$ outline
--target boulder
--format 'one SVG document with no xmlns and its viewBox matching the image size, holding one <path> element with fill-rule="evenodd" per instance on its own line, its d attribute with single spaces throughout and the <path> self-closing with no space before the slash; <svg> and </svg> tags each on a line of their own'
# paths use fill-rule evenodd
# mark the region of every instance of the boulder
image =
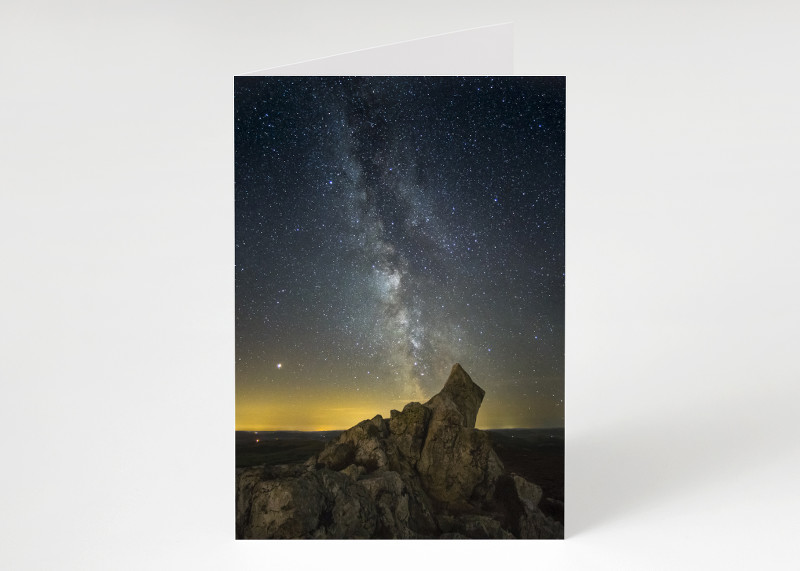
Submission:
<svg viewBox="0 0 800 571">
<path fill-rule="evenodd" d="M 432 498 L 445 504 L 457 504 L 472 500 L 485 501 L 493 496 L 495 480 L 504 472 L 503 464 L 492 447 L 487 434 L 474 428 L 476 416 L 485 392 L 476 385 L 460 365 L 456 364 L 453 368 L 444 389 L 424 405 L 432 411 L 424 444 L 417 467 L 424 488 Z"/>
<path fill-rule="evenodd" d="M 313 531 L 319 527 L 321 514 L 325 504 L 325 493 L 309 478 L 301 477 L 261 481 L 253 491 L 249 520 L 246 526 L 245 537 L 295 538 L 306 537 Z"/>
<path fill-rule="evenodd" d="M 386 471 L 364 479 L 360 483 L 375 503 L 378 515 L 375 537 L 380 538 L 414 538 L 418 536 L 409 526 L 410 511 L 409 506 L 409 495 L 402 479 L 397 472 Z"/>
<path fill-rule="evenodd" d="M 341 473 L 349 477 L 352 481 L 356 481 L 366 472 L 365 467 L 354 464 L 352 464 L 339 471 Z"/>
<path fill-rule="evenodd" d="M 563 525 L 544 514 L 539 507 L 542 497 L 542 491 L 539 486 L 530 482 L 518 475 L 512 473 L 501 477 L 497 480 L 495 498 L 505 515 L 505 527 L 517 537 L 525 539 L 546 539 L 563 538 Z"/>
<path fill-rule="evenodd" d="M 254 494 L 254 490 L 263 480 L 261 468 L 255 468 L 237 469 L 236 474 L 236 537 L 246 537 L 248 530 L 250 517 Z"/>
<path fill-rule="evenodd" d="M 326 446 L 324 450 L 320 453 L 317 459 L 317 463 L 331 470 L 341 470 L 352 464 L 355 459 L 355 448 L 351 443 L 338 441 Z"/>
<path fill-rule="evenodd" d="M 242 538 L 340 538 L 370 538 L 374 533 L 377 515 L 374 503 L 364 488 L 355 484 L 348 476 L 322 468 L 299 477 L 262 481 L 251 490 L 250 509 L 246 519 L 237 529 Z"/>
<path fill-rule="evenodd" d="M 395 412 L 388 424 L 389 431 L 400 454 L 410 463 L 411 467 L 415 467 L 419 459 L 427 433 L 428 424 L 431 416 L 431 409 L 417 402 L 413 402 L 406 405 L 402 412 Z"/>
<path fill-rule="evenodd" d="M 385 423 L 379 415 L 376 419 L 362 421 L 355 426 L 342 433 L 334 442 L 329 444 L 320 454 L 317 461 L 324 466 L 332 470 L 340 470 L 353 463 L 364 467 L 368 473 L 385 467 L 388 461 L 384 441 L 387 432 Z"/>
</svg>

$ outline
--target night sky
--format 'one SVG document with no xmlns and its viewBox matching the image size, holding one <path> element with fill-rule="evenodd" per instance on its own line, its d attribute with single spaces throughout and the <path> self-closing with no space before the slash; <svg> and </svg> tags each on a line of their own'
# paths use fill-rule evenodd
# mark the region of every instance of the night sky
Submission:
<svg viewBox="0 0 800 571">
<path fill-rule="evenodd" d="M 237 77 L 235 81 L 236 318 L 236 429 L 241 430 L 318 430 L 344 428 L 413 400 L 425 401 L 441 389 L 453 364 L 458 362 L 486 392 L 477 425 L 484 428 L 564 426 L 564 186 L 565 78 L 501 77 L 492 78 L 398 77 L 379 78 Z"/>
</svg>

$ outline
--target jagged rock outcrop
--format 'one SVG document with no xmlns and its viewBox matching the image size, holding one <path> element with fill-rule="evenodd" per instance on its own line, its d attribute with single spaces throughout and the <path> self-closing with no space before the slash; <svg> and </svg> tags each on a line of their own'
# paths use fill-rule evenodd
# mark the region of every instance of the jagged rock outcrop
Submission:
<svg viewBox="0 0 800 571">
<path fill-rule="evenodd" d="M 462 504 L 466 501 L 481 503 L 490 499 L 494 490 L 494 483 L 503 472 L 503 465 L 490 444 L 487 434 L 474 428 L 477 415 L 485 393 L 481 388 L 476 385 L 460 365 L 455 364 L 443 390 L 423 405 L 432 411 L 426 439 L 421 452 L 418 470 L 425 490 L 434 499 L 447 504 Z"/>
<path fill-rule="evenodd" d="M 473 427 L 485 393 L 456 363 L 443 389 L 426 403 L 409 402 L 401 411 L 393 410 L 388 420 L 378 415 L 347 430 L 304 464 L 237 470 L 236 538 L 463 538 L 563 538 L 563 526 L 539 510 L 542 488 L 515 474 L 505 474 L 503 464 L 491 446 L 487 434 Z"/>
</svg>

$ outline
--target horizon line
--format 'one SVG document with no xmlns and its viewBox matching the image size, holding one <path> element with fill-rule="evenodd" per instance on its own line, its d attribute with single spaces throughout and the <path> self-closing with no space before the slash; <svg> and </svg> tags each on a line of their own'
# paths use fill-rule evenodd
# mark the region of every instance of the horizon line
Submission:
<svg viewBox="0 0 800 571">
<path fill-rule="evenodd" d="M 346 428 L 333 428 L 323 427 L 315 429 L 285 428 L 273 429 L 275 428 L 235 428 L 235 432 L 321 432 L 344 431 L 349 430 L 353 426 Z M 508 426 L 500 427 L 480 428 L 477 430 L 532 430 L 555 429 L 564 429 L 566 426 L 547 426 L 527 427 L 523 426 L 507 427 Z"/>
</svg>

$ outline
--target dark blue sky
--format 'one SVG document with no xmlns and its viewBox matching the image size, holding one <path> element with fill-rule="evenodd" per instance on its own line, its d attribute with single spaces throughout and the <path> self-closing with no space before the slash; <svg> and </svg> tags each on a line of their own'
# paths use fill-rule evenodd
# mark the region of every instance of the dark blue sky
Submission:
<svg viewBox="0 0 800 571">
<path fill-rule="evenodd" d="M 235 80 L 237 427 L 289 427 L 277 410 L 313 409 L 315 422 L 293 424 L 293 428 L 344 423 L 345 409 L 385 414 L 411 400 L 426 400 L 441 388 L 453 363 L 460 362 L 487 394 L 479 426 L 563 426 L 564 368 L 564 178 L 565 78 L 278 78 L 240 77 Z"/>
</svg>

